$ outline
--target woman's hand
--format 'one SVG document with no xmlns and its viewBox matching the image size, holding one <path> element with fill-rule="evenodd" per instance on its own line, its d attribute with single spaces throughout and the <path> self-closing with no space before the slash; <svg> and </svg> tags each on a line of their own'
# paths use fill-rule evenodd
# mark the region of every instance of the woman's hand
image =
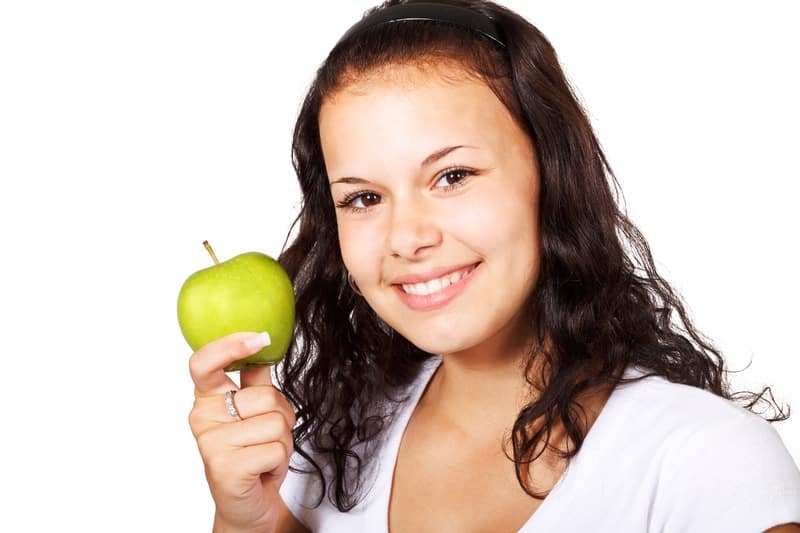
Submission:
<svg viewBox="0 0 800 533">
<path fill-rule="evenodd" d="M 296 420 L 291 406 L 279 390 L 271 385 L 270 367 L 241 370 L 241 390 L 222 370 L 229 364 L 259 351 L 265 345 L 257 333 L 240 332 L 232 334 L 212 342 L 197 350 L 190 358 L 190 372 L 195 385 L 195 401 L 189 416 L 189 422 L 203 461 L 210 490 L 216 505 L 215 531 L 275 531 L 280 507 L 279 488 L 286 476 L 290 457 L 293 451 L 292 429 Z M 225 392 L 235 390 L 234 403 L 241 419 L 232 416 L 225 406 Z"/>
</svg>

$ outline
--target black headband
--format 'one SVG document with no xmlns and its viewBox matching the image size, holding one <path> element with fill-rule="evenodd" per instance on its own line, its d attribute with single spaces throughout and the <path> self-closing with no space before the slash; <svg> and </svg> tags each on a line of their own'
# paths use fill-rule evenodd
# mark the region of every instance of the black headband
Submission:
<svg viewBox="0 0 800 533">
<path fill-rule="evenodd" d="M 341 37 L 337 45 L 355 34 L 372 27 L 387 23 L 406 20 L 435 21 L 450 24 L 475 31 L 491 39 L 502 46 L 506 46 L 499 27 L 492 19 L 478 12 L 463 7 L 440 3 L 424 2 L 415 2 L 395 5 L 376 12 L 355 24 Z"/>
</svg>

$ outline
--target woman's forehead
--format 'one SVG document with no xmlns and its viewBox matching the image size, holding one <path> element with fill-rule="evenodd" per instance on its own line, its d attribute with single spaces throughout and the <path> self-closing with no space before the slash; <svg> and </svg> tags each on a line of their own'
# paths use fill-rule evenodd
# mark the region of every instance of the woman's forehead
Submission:
<svg viewBox="0 0 800 533">
<path fill-rule="evenodd" d="M 324 102 L 319 112 L 319 124 L 321 135 L 329 141 L 350 134 L 369 136 L 387 128 L 392 128 L 398 131 L 430 130 L 460 128 L 486 128 L 488 121 L 509 120 L 505 107 L 488 85 L 481 81 L 466 77 L 456 80 L 443 78 L 428 73 L 412 74 L 395 73 L 385 76 L 362 80 L 338 92 L 335 98 Z"/>
<path fill-rule="evenodd" d="M 503 141 L 499 137 L 508 136 L 513 120 L 492 91 L 485 85 L 467 81 L 457 84 L 443 84 L 425 77 L 413 86 L 397 85 L 385 79 L 368 84 L 362 84 L 357 92 L 344 93 L 321 109 L 319 119 L 320 135 L 326 159 L 336 167 L 359 155 L 368 158 L 377 157 L 376 150 L 384 153 L 411 150 L 415 153 L 447 145 L 470 144 L 488 147 Z"/>
</svg>

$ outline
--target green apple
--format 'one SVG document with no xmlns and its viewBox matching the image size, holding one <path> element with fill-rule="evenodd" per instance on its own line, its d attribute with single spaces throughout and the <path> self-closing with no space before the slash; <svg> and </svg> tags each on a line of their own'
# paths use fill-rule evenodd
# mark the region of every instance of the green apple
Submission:
<svg viewBox="0 0 800 533">
<path fill-rule="evenodd" d="M 208 242 L 204 241 L 204 245 L 214 261 L 215 265 L 196 272 L 187 278 L 180 290 L 177 307 L 178 319 L 182 334 L 190 346 L 195 351 L 206 344 L 229 334 L 242 331 L 268 332 L 272 343 L 259 351 L 226 367 L 224 371 L 235 371 L 247 366 L 263 366 L 276 364 L 284 356 L 291 342 L 295 320 L 295 302 L 292 284 L 287 273 L 277 261 L 267 255 L 257 252 L 244 253 L 220 264 Z"/>
</svg>

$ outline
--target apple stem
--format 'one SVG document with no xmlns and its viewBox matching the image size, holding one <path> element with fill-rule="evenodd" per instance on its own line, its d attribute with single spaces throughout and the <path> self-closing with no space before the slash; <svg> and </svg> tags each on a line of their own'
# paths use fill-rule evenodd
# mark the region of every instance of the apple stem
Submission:
<svg viewBox="0 0 800 533">
<path fill-rule="evenodd" d="M 203 243 L 204 246 L 213 259 L 215 264 L 219 265 L 219 262 L 211 246 L 206 239 Z"/>
</svg>

